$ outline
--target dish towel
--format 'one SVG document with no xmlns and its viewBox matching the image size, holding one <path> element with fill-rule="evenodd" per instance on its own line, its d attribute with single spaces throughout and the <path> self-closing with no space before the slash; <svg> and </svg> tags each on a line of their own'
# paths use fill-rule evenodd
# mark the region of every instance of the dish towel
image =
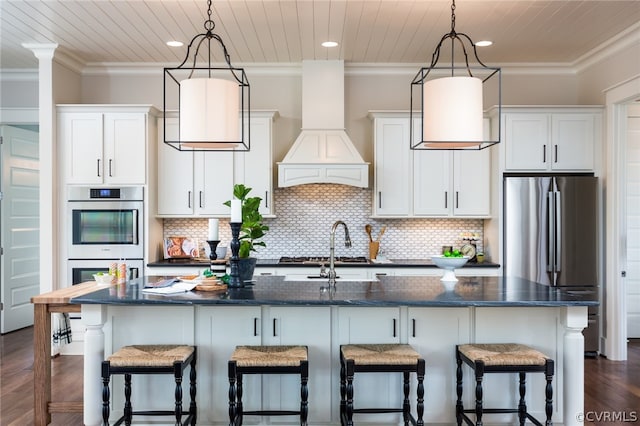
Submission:
<svg viewBox="0 0 640 426">
<path fill-rule="evenodd" d="M 52 313 L 52 347 L 60 347 L 64 345 L 72 343 L 72 334 L 70 320 L 68 313 Z"/>
</svg>

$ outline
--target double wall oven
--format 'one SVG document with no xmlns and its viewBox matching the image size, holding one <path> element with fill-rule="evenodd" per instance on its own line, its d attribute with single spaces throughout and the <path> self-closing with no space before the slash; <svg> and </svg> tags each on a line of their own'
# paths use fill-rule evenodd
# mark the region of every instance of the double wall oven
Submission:
<svg viewBox="0 0 640 426">
<path fill-rule="evenodd" d="M 93 279 L 92 275 L 98 272 L 107 272 L 112 262 L 127 263 L 129 278 L 140 276 L 143 270 L 144 246 L 144 194 L 143 187 L 69 187 L 67 202 L 67 246 L 68 282 L 75 284 Z"/>
</svg>

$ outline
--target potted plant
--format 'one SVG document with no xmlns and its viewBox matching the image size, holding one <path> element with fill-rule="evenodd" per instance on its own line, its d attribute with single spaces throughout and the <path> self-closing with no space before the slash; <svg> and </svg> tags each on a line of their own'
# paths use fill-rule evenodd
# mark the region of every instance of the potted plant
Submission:
<svg viewBox="0 0 640 426">
<path fill-rule="evenodd" d="M 241 201 L 242 221 L 239 238 L 240 245 L 238 255 L 240 259 L 239 265 L 240 277 L 241 282 L 248 281 L 252 279 L 257 258 L 250 257 L 252 252 L 256 252 L 256 246 L 266 247 L 265 241 L 261 241 L 269 227 L 263 224 L 263 218 L 259 210 L 260 204 L 262 200 L 260 197 L 249 197 L 249 194 L 252 189 L 242 184 L 235 184 L 233 190 L 233 196 Z M 222 204 L 231 207 L 231 201 L 229 200 Z"/>
</svg>

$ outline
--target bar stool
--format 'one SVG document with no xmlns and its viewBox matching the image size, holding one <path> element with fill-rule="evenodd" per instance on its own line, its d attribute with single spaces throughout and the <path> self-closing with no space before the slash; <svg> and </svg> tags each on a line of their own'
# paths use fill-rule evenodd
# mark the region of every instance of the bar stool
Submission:
<svg viewBox="0 0 640 426">
<path fill-rule="evenodd" d="M 127 426 L 131 424 L 133 415 L 158 416 L 175 415 L 175 424 L 185 425 L 189 424 L 196 425 L 196 368 L 197 352 L 196 347 L 184 345 L 133 345 L 123 347 L 111 355 L 102 364 L 103 398 L 103 425 L 108 425 L 110 412 L 109 401 L 110 397 L 109 384 L 111 375 L 123 373 L 125 382 L 124 386 L 125 398 L 124 415 L 118 419 L 114 425 L 120 425 L 124 421 Z M 175 405 L 174 410 L 133 411 L 131 401 L 131 374 L 173 374 L 175 381 Z M 182 410 L 182 381 L 184 370 L 190 365 L 190 403 L 188 412 Z M 186 415 L 183 423 L 181 419 Z"/>
<path fill-rule="evenodd" d="M 528 419 L 536 425 L 542 426 L 541 422 L 528 413 L 525 401 L 526 383 L 526 373 L 533 372 L 544 373 L 546 379 L 545 396 L 545 409 L 546 417 L 545 426 L 552 425 L 551 417 L 553 410 L 552 398 L 553 394 L 552 381 L 554 373 L 554 361 L 542 353 L 525 345 L 511 343 L 507 344 L 468 344 L 456 346 L 457 378 L 457 395 L 456 412 L 457 426 L 461 425 L 463 421 L 468 425 L 474 425 L 467 413 L 475 413 L 475 426 L 481 426 L 483 413 L 518 413 L 519 424 L 523 426 Z M 515 373 L 519 373 L 519 393 L 520 397 L 518 407 L 513 409 L 483 408 L 483 394 L 482 385 L 484 373 Z M 476 386 L 475 390 L 476 400 L 474 409 L 465 410 L 462 403 L 463 383 L 462 365 L 463 362 L 472 368 L 475 374 Z"/>
<path fill-rule="evenodd" d="M 424 391 L 425 361 L 409 344 L 349 344 L 340 346 L 340 360 L 341 364 L 340 377 L 340 392 L 341 396 L 340 409 L 340 420 L 342 426 L 353 426 L 353 413 L 402 413 L 404 425 L 410 424 L 420 426 L 424 425 L 423 419 L 424 407 Z M 403 401 L 402 408 L 354 408 L 354 390 L 353 383 L 356 372 L 383 373 L 403 372 Z M 417 419 L 412 416 L 409 397 L 410 387 L 410 373 L 417 373 Z"/>
<path fill-rule="evenodd" d="M 242 425 L 244 415 L 280 416 L 298 415 L 302 426 L 307 426 L 308 408 L 308 377 L 309 373 L 308 358 L 308 348 L 304 346 L 237 346 L 228 363 L 229 391 L 229 408 L 230 426 Z M 242 399 L 243 395 L 243 376 L 248 374 L 299 374 L 301 382 L 300 394 L 301 398 L 300 411 L 282 410 L 264 410 L 244 411 Z"/>
</svg>

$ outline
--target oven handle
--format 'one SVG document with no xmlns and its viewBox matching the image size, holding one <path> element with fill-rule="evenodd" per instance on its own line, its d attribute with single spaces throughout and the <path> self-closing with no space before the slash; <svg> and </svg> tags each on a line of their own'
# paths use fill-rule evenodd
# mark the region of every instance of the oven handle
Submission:
<svg viewBox="0 0 640 426">
<path fill-rule="evenodd" d="M 133 227 L 134 245 L 138 245 L 139 243 L 139 235 L 138 230 L 139 226 L 138 226 L 140 218 L 140 212 L 138 209 L 134 209 L 136 216 L 136 220 L 133 221 Z"/>
</svg>

